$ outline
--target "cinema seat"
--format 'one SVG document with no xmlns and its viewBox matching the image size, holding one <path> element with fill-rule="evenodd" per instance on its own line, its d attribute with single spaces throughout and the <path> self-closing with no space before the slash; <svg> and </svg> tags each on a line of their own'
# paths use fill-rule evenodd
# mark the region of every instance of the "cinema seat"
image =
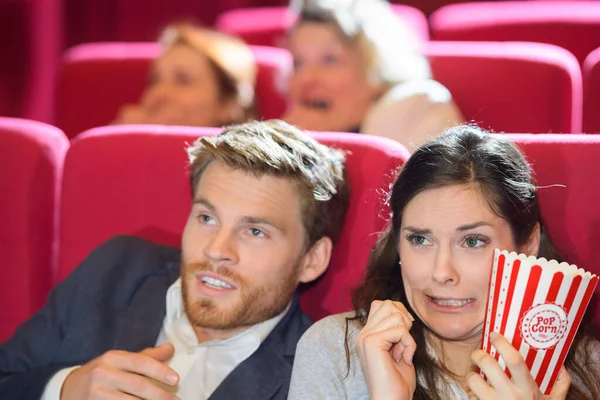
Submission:
<svg viewBox="0 0 600 400">
<path fill-rule="evenodd" d="M 73 141 L 66 158 L 61 209 L 60 252 L 58 281 L 62 279 L 76 267 L 92 249 L 115 235 L 132 234 L 173 246 L 179 246 L 181 234 L 190 208 L 190 189 L 186 169 L 185 144 L 193 142 L 199 136 L 217 134 L 219 129 L 149 126 L 116 126 L 93 129 L 80 135 Z M 408 158 L 408 151 L 398 143 L 385 138 L 343 133 L 314 133 L 315 137 L 322 142 L 348 151 L 348 168 L 352 191 L 350 207 L 342 236 L 336 247 L 331 265 L 326 275 L 316 283 L 305 288 L 301 299 L 303 308 L 311 317 L 317 319 L 329 314 L 346 310 L 351 306 L 349 292 L 361 280 L 370 250 L 385 222 L 385 212 L 382 205 L 395 169 Z"/>
<path fill-rule="evenodd" d="M 56 217 L 58 206 L 60 184 L 63 162 L 69 143 L 63 132 L 56 128 L 43 123 L 20 119 L 0 118 L 0 211 L 0 266 L 2 278 L 0 282 L 0 344 L 11 335 L 17 326 L 42 306 L 52 285 L 52 278 L 56 268 L 55 237 L 57 225 Z"/>
</svg>

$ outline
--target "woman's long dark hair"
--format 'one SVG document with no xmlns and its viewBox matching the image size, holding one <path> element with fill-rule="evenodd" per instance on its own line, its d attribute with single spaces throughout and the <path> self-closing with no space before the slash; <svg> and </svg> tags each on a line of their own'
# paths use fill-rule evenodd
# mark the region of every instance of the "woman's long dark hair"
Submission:
<svg viewBox="0 0 600 400">
<path fill-rule="evenodd" d="M 410 200 L 423 191 L 453 185 L 470 185 L 479 190 L 495 213 L 509 223 L 514 242 L 517 247 L 526 243 L 538 223 L 540 222 L 541 238 L 538 256 L 555 259 L 560 259 L 542 224 L 536 188 L 529 165 L 521 153 L 513 143 L 499 136 L 490 134 L 474 126 L 464 125 L 449 129 L 441 136 L 425 144 L 416 150 L 399 173 L 389 198 L 389 203 L 392 213 L 390 224 L 371 253 L 364 281 L 353 293 L 353 304 L 356 311 L 355 317 L 347 319 L 347 324 L 354 319 L 364 326 L 372 301 L 389 299 L 402 302 L 416 319 L 410 331 L 418 347 L 413 359 L 417 375 L 422 382 L 418 381 L 413 399 L 444 400 L 444 394 L 439 392 L 437 385 L 441 376 L 452 376 L 451 372 L 428 354 L 426 345 L 428 328 L 418 318 L 408 303 L 399 266 L 400 257 L 397 250 L 402 222 L 403 211 Z M 575 339 L 565 365 L 578 385 L 572 385 L 568 395 L 568 399 L 583 400 L 600 400 L 600 389 L 597 379 L 586 367 L 590 353 L 587 349 L 592 340 L 584 322 Z M 346 334 L 346 352 L 348 369 L 350 364 L 348 338 Z"/>
</svg>

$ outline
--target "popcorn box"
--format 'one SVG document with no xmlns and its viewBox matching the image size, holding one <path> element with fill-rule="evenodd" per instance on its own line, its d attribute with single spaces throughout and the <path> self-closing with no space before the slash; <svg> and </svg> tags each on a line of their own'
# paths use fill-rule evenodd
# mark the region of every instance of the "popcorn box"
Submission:
<svg viewBox="0 0 600 400">
<path fill-rule="evenodd" d="M 482 341 L 482 349 L 494 357 L 510 378 L 510 372 L 490 340 L 490 332 L 498 332 L 507 338 L 523 357 L 541 392 L 549 394 L 561 368 L 598 281 L 597 276 L 569 264 L 500 250 L 496 249 L 491 274 Z"/>
</svg>

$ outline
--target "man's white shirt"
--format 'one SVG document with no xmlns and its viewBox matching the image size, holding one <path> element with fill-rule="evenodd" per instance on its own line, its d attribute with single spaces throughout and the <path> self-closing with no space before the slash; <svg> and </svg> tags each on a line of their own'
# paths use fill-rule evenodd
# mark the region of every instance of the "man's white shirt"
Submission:
<svg viewBox="0 0 600 400">
<path fill-rule="evenodd" d="M 211 340 L 200 344 L 184 310 L 181 285 L 181 280 L 177 279 L 169 288 L 166 295 L 166 313 L 161 331 L 157 339 L 156 346 L 168 342 L 174 345 L 175 350 L 173 356 L 166 364 L 178 373 L 180 377 L 179 383 L 175 388 L 163 386 L 183 400 L 191 399 L 206 400 L 232 371 L 255 352 L 283 317 L 290 307 L 291 302 L 282 313 L 270 319 L 255 325 L 225 340 Z M 62 386 L 67 376 L 71 371 L 79 366 L 61 369 L 50 379 L 40 400 L 59 400 Z"/>
</svg>

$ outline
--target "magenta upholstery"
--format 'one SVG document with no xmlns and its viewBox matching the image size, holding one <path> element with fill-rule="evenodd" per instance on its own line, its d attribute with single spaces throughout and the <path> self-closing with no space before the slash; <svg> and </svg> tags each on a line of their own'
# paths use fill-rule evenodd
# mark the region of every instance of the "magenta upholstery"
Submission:
<svg viewBox="0 0 600 400">
<path fill-rule="evenodd" d="M 0 43 L 0 52 L 3 56 L 0 65 L 0 116 L 6 116 L 33 119 L 45 122 L 52 122 L 55 84 L 55 76 L 59 65 L 62 48 L 62 25 L 61 0 L 52 1 L 42 0 L 29 0 L 27 1 L 0 1 L 0 23 L 3 39 Z"/>
<path fill-rule="evenodd" d="M 597 185 L 600 180 L 600 170 L 598 166 L 598 156 L 600 152 L 600 135 L 520 135 L 512 134 L 507 136 L 522 148 L 536 173 L 542 214 L 551 238 L 560 251 L 565 260 L 596 274 L 600 274 L 600 267 L 597 250 L 600 237 L 600 189 Z M 598 287 L 595 302 L 598 307 L 596 311 L 596 321 L 600 322 L 600 302 L 598 298 Z"/>
<path fill-rule="evenodd" d="M 600 50 L 600 46 L 588 55 L 583 64 L 583 87 L 584 91 L 583 112 L 583 132 L 588 133 L 600 133 Z"/>
<path fill-rule="evenodd" d="M 69 143 L 62 131 L 46 124 L 33 121 L 9 118 L 0 118 L 0 237 L 0 265 L 2 276 L 0 283 L 0 343 L 10 337 L 17 326 L 42 306 L 51 287 L 53 275 L 56 269 L 56 257 L 54 243 L 56 224 L 55 214 L 58 207 L 58 198 L 63 162 Z"/>
<path fill-rule="evenodd" d="M 59 91 L 57 105 L 57 125 L 71 138 L 83 131 L 91 128 L 110 124 L 115 117 L 120 106 L 124 104 L 137 102 L 144 88 L 151 62 L 159 53 L 158 45 L 154 43 L 97 43 L 77 46 L 69 51 L 64 59 L 59 78 Z M 289 54 L 282 49 L 251 46 L 259 67 L 256 88 L 260 118 L 271 118 L 281 116 L 285 109 L 285 104 L 278 92 L 276 85 L 278 74 L 289 65 Z"/>
<path fill-rule="evenodd" d="M 190 208 L 190 187 L 185 171 L 186 157 L 183 146 L 202 135 L 216 134 L 219 129 L 148 126 L 121 126 L 98 128 L 84 133 L 73 140 L 66 158 L 61 213 L 59 280 L 63 279 L 93 248 L 109 238 L 119 234 L 134 234 L 162 243 L 179 246 L 181 234 Z M 350 307 L 349 290 L 361 280 L 369 252 L 376 238 L 375 232 L 380 231 L 384 224 L 380 211 L 382 200 L 381 190 L 388 190 L 392 177 L 392 170 L 402 165 L 409 153 L 398 143 L 386 139 L 355 134 L 319 133 L 314 136 L 324 143 L 349 150 L 348 167 L 352 190 L 351 204 L 343 235 L 336 247 L 329 271 L 318 283 L 306 289 L 302 297 L 302 305 L 305 311 L 314 318 L 320 318 L 328 314 L 345 310 Z"/>
<path fill-rule="evenodd" d="M 295 16 L 289 12 L 287 7 L 260 7 L 258 8 L 246 8 L 234 9 L 223 12 L 216 20 L 215 25 L 220 30 L 238 35 L 250 44 L 259 45 L 284 47 L 285 30 L 294 23 Z M 429 38 L 429 28 L 427 20 L 424 14 L 416 8 L 399 4 L 392 4 L 392 10 L 412 28 L 420 39 L 426 42 Z"/>
<path fill-rule="evenodd" d="M 190 20 L 205 26 L 212 26 L 217 16 L 227 10 L 238 8 L 255 7 L 282 6 L 289 4 L 289 0 L 219 0 L 215 1 L 203 0 L 179 0 L 173 1 L 153 0 L 62 0 L 66 23 L 67 39 L 67 46 L 72 46 L 87 42 L 116 41 L 151 41 L 157 38 L 162 28 L 173 21 Z M 62 1 L 60 0 L 36 0 L 51 3 Z"/>
<path fill-rule="evenodd" d="M 448 42 L 436 42 L 432 41 L 425 44 L 425 51 L 431 62 L 434 78 L 449 89 L 467 121 L 475 121 L 484 128 L 502 132 L 555 133 L 581 133 L 582 83 L 581 73 L 578 63 L 568 51 L 552 45 L 534 43 Z"/>
<path fill-rule="evenodd" d="M 600 3 L 596 1 L 502 1 L 498 2 L 478 2 L 454 4 L 442 7 L 431 15 L 430 22 L 433 40 L 474 41 L 528 41 L 554 44 L 571 51 L 581 64 L 589 53 L 600 45 Z"/>
</svg>

